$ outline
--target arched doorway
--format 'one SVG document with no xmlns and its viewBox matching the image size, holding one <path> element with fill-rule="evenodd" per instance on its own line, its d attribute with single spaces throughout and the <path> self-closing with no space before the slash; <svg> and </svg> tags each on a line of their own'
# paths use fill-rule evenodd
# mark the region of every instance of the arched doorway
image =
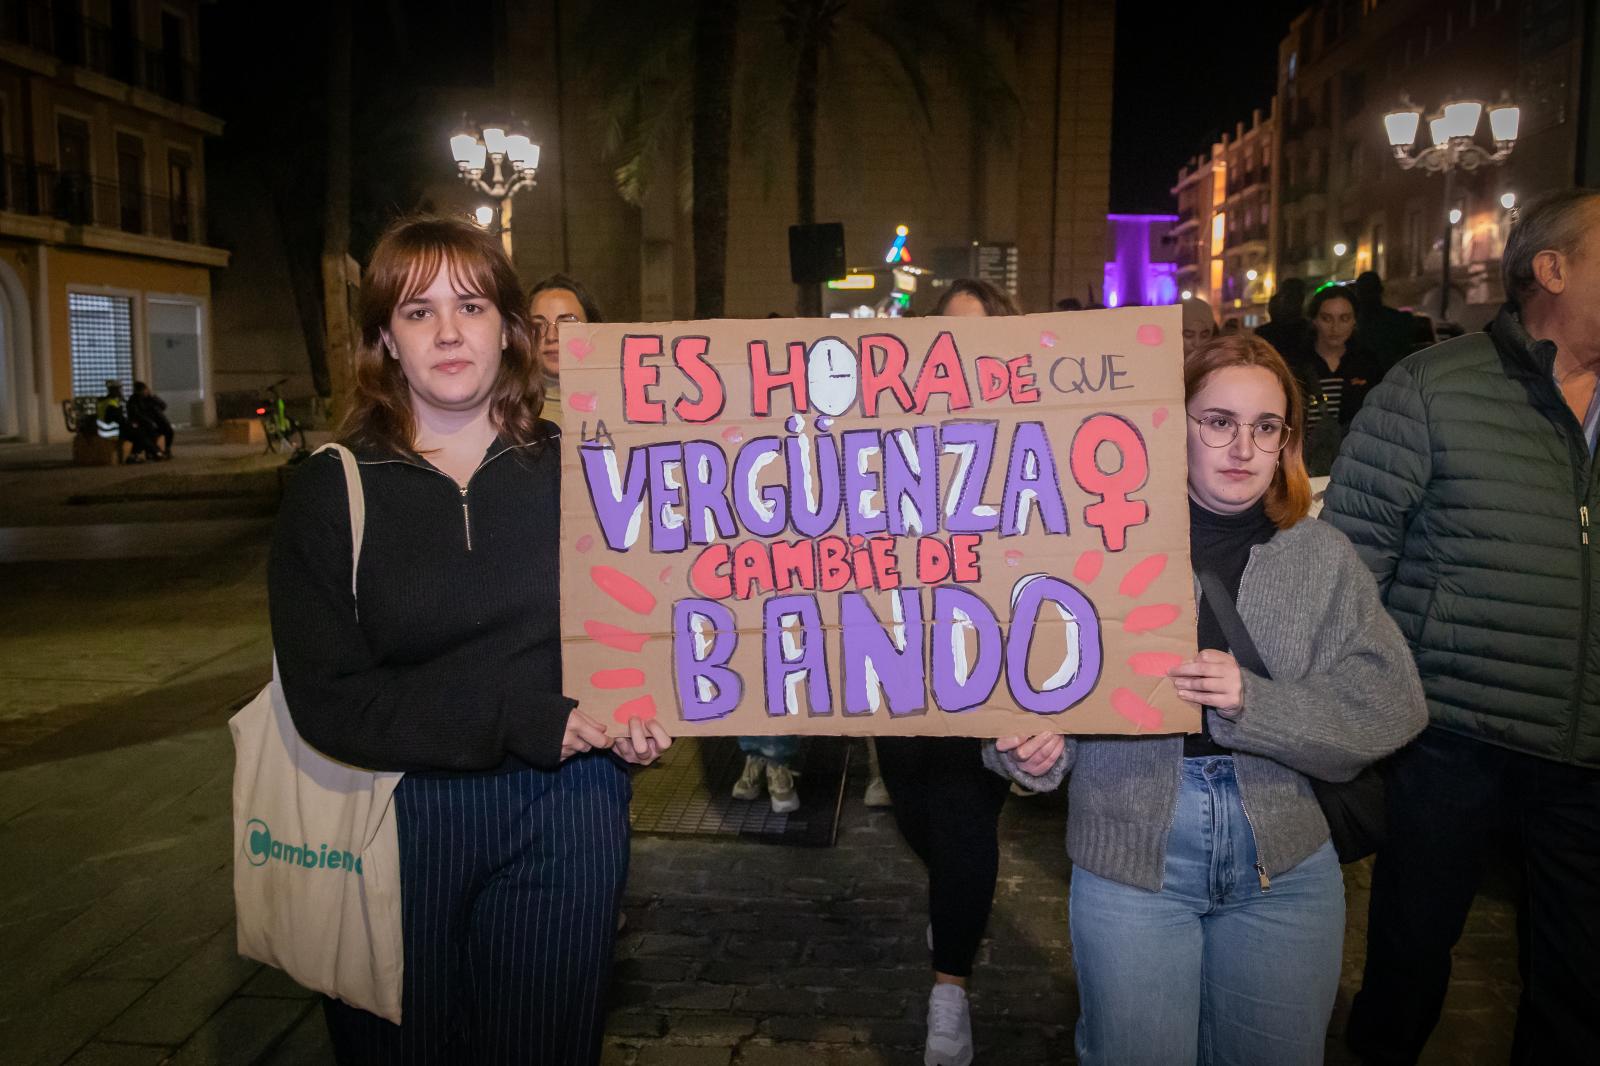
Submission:
<svg viewBox="0 0 1600 1066">
<path fill-rule="evenodd" d="M 14 339 L 10 327 L 9 301 L 0 298 L 0 440 L 17 436 L 15 373 L 16 354 L 14 350 Z"/>
</svg>

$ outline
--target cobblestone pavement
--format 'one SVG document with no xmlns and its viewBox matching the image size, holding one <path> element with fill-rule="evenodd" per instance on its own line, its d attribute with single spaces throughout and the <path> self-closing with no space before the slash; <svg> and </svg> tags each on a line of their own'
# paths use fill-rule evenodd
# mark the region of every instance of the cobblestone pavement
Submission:
<svg viewBox="0 0 1600 1066">
<path fill-rule="evenodd" d="M 268 670 L 260 533 L 247 531 L 188 556 L 0 563 L 0 916 L 0 1060 L 15 1064 L 324 1063 L 331 1061 L 317 1004 L 288 979 L 234 955 L 228 811 L 232 754 L 225 726 L 228 708 L 262 684 Z M 859 773 L 852 781 L 837 847 L 802 849 L 736 841 L 636 838 L 606 1053 L 607 1063 L 651 1066 L 918 1063 L 927 986 L 924 889 L 919 865 L 895 834 L 890 814 L 861 806 Z M 974 1019 L 980 1062 L 1070 1062 L 1075 990 L 1067 932 L 1061 798 L 1009 801 L 997 906 L 974 980 Z M 1518 988 L 1512 910 L 1502 887 L 1480 898 L 1460 947 L 1444 1021 L 1424 1060 L 1429 1066 L 1505 1062 Z M 222 496 L 206 506 L 177 492 L 160 508 L 147 501 L 104 505 L 107 522 L 248 517 L 262 500 Z M 1346 869 L 1350 913 L 1344 975 L 1330 1042 L 1330 1063 L 1350 1062 L 1337 1040 L 1361 967 L 1368 870 Z M 32 484 L 39 507 L 6 513 L 0 526 L 82 524 L 83 515 Z M 0 490 L 23 477 L 0 448 Z"/>
</svg>

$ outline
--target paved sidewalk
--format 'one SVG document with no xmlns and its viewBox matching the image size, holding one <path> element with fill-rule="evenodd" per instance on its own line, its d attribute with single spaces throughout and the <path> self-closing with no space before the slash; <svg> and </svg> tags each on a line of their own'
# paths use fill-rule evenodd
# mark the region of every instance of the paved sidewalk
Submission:
<svg viewBox="0 0 1600 1066">
<path fill-rule="evenodd" d="M 61 496 L 88 491 L 79 483 L 40 486 L 55 470 L 18 468 L 13 454 L 0 447 L 0 493 L 27 482 L 0 521 L 5 528 L 84 525 L 83 509 L 103 507 L 113 523 L 193 522 L 188 555 L 0 563 L 0 834 L 0 1060 L 8 1064 L 321 1064 L 331 1061 L 319 1011 L 311 998 L 280 975 L 233 954 L 229 812 L 232 754 L 224 722 L 230 709 L 264 683 L 270 663 L 265 618 L 263 526 L 246 526 L 215 542 L 194 531 L 271 504 L 255 489 L 229 497 L 68 505 Z M 927 988 L 924 884 L 918 864 L 894 833 L 891 815 L 861 806 L 859 774 L 852 782 L 836 848 L 818 850 L 668 838 L 636 839 L 606 1061 L 643 1066 L 918 1063 Z M 1070 1062 L 1075 990 L 1067 932 L 1061 797 L 1009 801 L 1003 824 L 1004 852 L 996 910 L 973 986 L 980 1062 Z M 1424 1061 L 1432 1066 L 1505 1062 L 1517 992 L 1513 916 L 1503 888 L 1481 898 L 1460 949 L 1444 1022 Z M 1350 907 L 1345 968 L 1328 1061 L 1349 1063 L 1337 1040 L 1360 969 L 1368 871 L 1346 870 Z M 195 478 L 218 473 L 196 458 Z"/>
</svg>

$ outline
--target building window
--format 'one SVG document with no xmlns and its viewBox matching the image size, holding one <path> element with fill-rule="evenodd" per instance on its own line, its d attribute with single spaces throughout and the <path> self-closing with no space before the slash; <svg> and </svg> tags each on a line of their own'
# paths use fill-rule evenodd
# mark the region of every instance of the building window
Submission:
<svg viewBox="0 0 1600 1066">
<path fill-rule="evenodd" d="M 134 0 L 112 0 L 110 11 L 111 18 L 110 37 L 110 72 L 113 77 L 128 84 L 136 84 L 139 66 L 137 24 Z"/>
<path fill-rule="evenodd" d="M 168 99 L 182 103 L 192 103 L 194 98 L 194 87 L 190 84 L 186 42 L 187 35 L 185 21 L 180 14 L 164 10 L 161 14 L 161 53 L 149 63 L 158 85 L 153 86 L 157 92 Z"/>
<path fill-rule="evenodd" d="M 133 367 L 132 298 L 80 293 L 68 293 L 73 395 L 93 396 L 104 395 L 106 381 L 114 379 L 123 383 L 124 395 L 131 395 Z"/>
<path fill-rule="evenodd" d="M 56 57 L 64 63 L 72 65 L 81 65 L 84 61 L 84 25 L 79 3 L 59 2 L 52 7 L 54 50 Z"/>
<path fill-rule="evenodd" d="M 144 178 L 145 162 L 144 143 L 142 139 L 134 135 L 118 132 L 117 137 L 119 219 L 122 230 L 132 233 L 144 233 Z"/>
<path fill-rule="evenodd" d="M 89 161 L 91 156 L 90 130 L 86 121 L 67 115 L 57 117 L 58 149 L 58 172 L 55 193 L 55 216 L 75 225 L 88 225 L 94 222 L 93 200 Z"/>
<path fill-rule="evenodd" d="M 170 234 L 173 240 L 187 241 L 192 239 L 191 234 L 192 203 L 191 188 L 192 160 L 188 153 L 174 150 L 169 152 L 169 192 Z"/>
<path fill-rule="evenodd" d="M 1352 117 L 1361 111 L 1365 105 L 1365 80 L 1361 72 L 1349 72 L 1344 76 L 1341 89 L 1343 116 L 1347 118 Z"/>
</svg>

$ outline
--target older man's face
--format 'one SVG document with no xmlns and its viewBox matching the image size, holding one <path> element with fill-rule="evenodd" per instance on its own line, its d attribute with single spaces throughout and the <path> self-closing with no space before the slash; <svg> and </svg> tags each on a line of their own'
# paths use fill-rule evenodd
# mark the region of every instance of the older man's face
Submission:
<svg viewBox="0 0 1600 1066">
<path fill-rule="evenodd" d="M 1567 306 L 1577 308 L 1583 324 L 1582 331 L 1590 348 L 1600 348 L 1600 206 L 1590 210 L 1590 224 L 1577 249 L 1570 255 L 1564 257 L 1563 270 L 1565 286 L 1559 298 Z"/>
</svg>

